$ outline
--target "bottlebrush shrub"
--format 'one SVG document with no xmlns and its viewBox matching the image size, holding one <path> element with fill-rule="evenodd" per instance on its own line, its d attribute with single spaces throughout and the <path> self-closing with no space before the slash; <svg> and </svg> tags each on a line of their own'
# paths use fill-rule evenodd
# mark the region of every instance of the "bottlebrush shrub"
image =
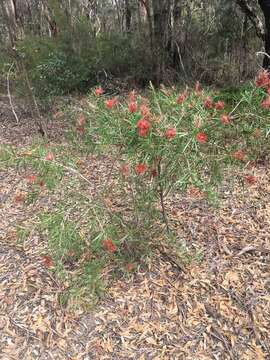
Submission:
<svg viewBox="0 0 270 360">
<path fill-rule="evenodd" d="M 90 118 L 91 128 L 87 133 L 91 132 L 100 146 L 108 151 L 114 151 L 118 176 L 119 191 L 115 190 L 114 194 L 119 196 L 128 209 L 119 211 L 119 215 L 142 231 L 147 221 L 149 227 L 163 219 L 168 230 L 170 225 L 166 209 L 166 200 L 168 196 L 185 189 L 190 185 L 195 186 L 205 193 L 211 194 L 212 189 L 222 180 L 221 171 L 224 167 L 235 165 L 244 166 L 249 160 L 255 160 L 264 149 L 269 132 L 267 118 L 269 110 L 260 103 L 269 96 L 265 89 L 257 86 L 252 86 L 244 89 L 240 97 L 236 101 L 228 103 L 222 94 L 217 94 L 201 89 L 197 83 L 194 89 L 187 89 L 179 93 L 172 88 L 156 90 L 152 87 L 147 99 L 132 92 L 123 100 L 115 98 L 107 98 L 103 91 L 93 92 L 98 109 L 95 113 L 95 124 Z"/>
</svg>

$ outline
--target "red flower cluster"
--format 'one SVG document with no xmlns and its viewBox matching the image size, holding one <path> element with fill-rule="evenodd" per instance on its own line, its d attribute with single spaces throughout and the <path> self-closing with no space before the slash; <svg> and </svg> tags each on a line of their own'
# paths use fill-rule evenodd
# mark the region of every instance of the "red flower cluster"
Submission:
<svg viewBox="0 0 270 360">
<path fill-rule="evenodd" d="M 165 133 L 165 137 L 168 139 L 173 139 L 176 135 L 176 129 L 174 128 L 168 128 Z"/>
<path fill-rule="evenodd" d="M 108 109 L 112 109 L 118 102 L 117 98 L 115 97 L 111 99 L 105 101 L 105 104 Z"/>
<path fill-rule="evenodd" d="M 212 98 L 210 96 L 208 97 L 204 100 L 204 107 L 207 109 L 211 109 L 215 106 L 214 105 Z"/>
<path fill-rule="evenodd" d="M 130 102 L 128 105 L 128 111 L 131 113 L 135 113 L 137 110 L 137 106 L 136 102 Z"/>
<path fill-rule="evenodd" d="M 86 118 L 85 118 L 84 114 L 80 114 L 80 115 L 77 120 L 76 122 L 77 126 L 84 126 L 86 122 Z"/>
<path fill-rule="evenodd" d="M 220 100 L 216 102 L 214 106 L 216 110 L 223 110 L 225 106 L 225 103 L 222 101 Z"/>
<path fill-rule="evenodd" d="M 138 134 L 139 136 L 144 137 L 148 134 L 149 130 L 151 125 L 149 121 L 143 118 L 144 119 L 139 120 L 137 124 Z"/>
<path fill-rule="evenodd" d="M 54 160 L 54 156 L 53 153 L 50 152 L 46 154 L 48 155 L 45 156 L 45 160 L 50 161 Z"/>
<path fill-rule="evenodd" d="M 245 153 L 241 150 L 239 150 L 237 151 L 232 154 L 233 158 L 235 158 L 235 159 L 240 161 L 244 161 L 245 157 Z"/>
<path fill-rule="evenodd" d="M 26 178 L 27 182 L 31 184 L 35 183 L 37 179 L 37 176 L 33 174 L 34 175 L 28 175 Z"/>
<path fill-rule="evenodd" d="M 129 166 L 126 164 L 122 166 L 120 170 L 122 174 L 124 177 L 128 177 L 129 175 Z"/>
<path fill-rule="evenodd" d="M 99 87 L 95 89 L 95 95 L 98 96 L 102 95 L 104 93 L 104 89 L 103 91 L 102 87 Z"/>
<path fill-rule="evenodd" d="M 108 239 L 104 240 L 102 244 L 104 249 L 105 250 L 109 252 L 114 253 L 117 251 L 117 247 L 116 246 L 113 242 L 112 239 Z"/>
<path fill-rule="evenodd" d="M 181 104 L 186 100 L 188 96 L 187 91 L 184 92 L 180 94 L 179 95 L 176 101 L 178 103 L 176 104 Z"/>
<path fill-rule="evenodd" d="M 221 122 L 226 125 L 230 123 L 231 121 L 231 116 L 226 114 L 222 114 L 220 117 Z"/>
<path fill-rule="evenodd" d="M 261 103 L 261 107 L 265 109 L 269 109 L 270 107 L 270 96 L 267 96 Z"/>
<path fill-rule="evenodd" d="M 143 117 L 149 117 L 150 115 L 150 110 L 148 106 L 144 104 L 143 103 L 140 107 L 140 112 Z"/>
<path fill-rule="evenodd" d="M 249 175 L 244 177 L 245 182 L 249 185 L 254 185 L 257 181 L 256 177 L 252 175 Z"/>
<path fill-rule="evenodd" d="M 261 70 L 258 75 L 255 82 L 257 87 L 266 89 L 267 91 L 270 87 L 270 79 L 269 74 L 267 70 Z"/>
<path fill-rule="evenodd" d="M 145 173 L 147 169 L 147 166 L 145 164 L 139 163 L 141 164 L 137 164 L 135 167 L 135 172 L 139 175 L 141 175 Z"/>
<path fill-rule="evenodd" d="M 208 139 L 207 135 L 203 132 L 199 132 L 196 136 L 196 140 L 200 143 L 206 143 Z"/>
</svg>

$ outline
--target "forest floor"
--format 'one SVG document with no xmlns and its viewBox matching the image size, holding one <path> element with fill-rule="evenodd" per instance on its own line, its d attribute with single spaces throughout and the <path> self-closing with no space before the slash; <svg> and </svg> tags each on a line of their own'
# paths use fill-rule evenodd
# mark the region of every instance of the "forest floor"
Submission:
<svg viewBox="0 0 270 360">
<path fill-rule="evenodd" d="M 84 360 L 105 359 L 122 360 L 133 359 L 140 360 L 183 359 L 187 360 L 220 359 L 270 359 L 270 175 L 269 164 L 261 164 L 251 169 L 259 181 L 245 188 L 239 184 L 223 193 L 221 205 L 217 208 L 209 207 L 201 197 L 184 196 L 171 199 L 170 209 L 172 217 L 178 225 L 177 231 L 189 246 L 199 251 L 200 258 L 179 265 L 164 253 L 156 251 L 138 271 L 115 280 L 106 289 L 105 295 L 91 311 L 73 310 L 62 307 L 58 300 L 64 284 L 45 266 L 41 255 L 46 253 L 46 239 L 40 238 L 36 232 L 30 233 L 23 243 L 18 242 L 16 228 L 22 224 L 36 221 L 36 213 L 53 201 L 47 193 L 34 204 L 27 205 L 16 200 L 24 185 L 21 180 L 27 174 L 13 167 L 0 171 L 0 360 L 35 359 L 63 359 Z M 27 113 L 20 112 L 19 125 L 14 121 L 6 99 L 2 99 L 0 105 L 0 142 L 22 148 L 31 143 L 37 131 L 31 124 Z M 99 180 L 101 163 L 98 158 L 93 159 L 82 158 L 85 174 L 91 174 L 94 183 Z M 50 141 L 57 144 L 64 141 L 62 122 L 56 122 L 50 128 Z"/>
</svg>

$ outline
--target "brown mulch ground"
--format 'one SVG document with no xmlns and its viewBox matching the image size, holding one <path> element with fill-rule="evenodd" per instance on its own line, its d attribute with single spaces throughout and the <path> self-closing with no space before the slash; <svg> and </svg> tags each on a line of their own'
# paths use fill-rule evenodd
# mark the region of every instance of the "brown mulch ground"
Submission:
<svg viewBox="0 0 270 360">
<path fill-rule="evenodd" d="M 53 199 L 48 199 L 45 194 L 37 204 L 27 206 L 13 201 L 15 194 L 23 192 L 25 184 L 21 181 L 21 175 L 14 169 L 0 172 L 0 272 L 0 359 L 80 359 L 84 360 L 101 359 L 123 360 L 130 359 L 183 359 L 187 360 L 216 359 L 270 359 L 270 170 L 265 166 L 252 169 L 258 180 L 253 186 L 236 186 L 234 191 L 224 188 L 222 205 L 218 208 L 210 208 L 199 196 L 171 197 L 169 204 L 172 218 L 182 243 L 198 255 L 197 261 L 181 262 L 181 254 L 175 257 L 167 256 L 166 250 L 153 256 L 147 265 L 134 274 L 116 281 L 109 287 L 104 298 L 92 312 L 68 311 L 59 305 L 58 296 L 62 289 L 62 285 L 43 264 L 41 256 L 46 246 L 44 239 L 40 239 L 36 233 L 31 233 L 23 243 L 18 243 L 15 228 L 36 221 L 34 215 L 40 207 L 48 208 Z M 0 143 L 10 143 L 20 147 L 30 143 L 33 133 L 29 132 L 29 119 L 21 117 L 19 126 L 2 110 L 0 117 Z M 98 178 L 99 163 L 97 159 L 88 164 L 97 170 L 91 172 Z M 59 135 L 60 131 L 56 126 L 55 132 Z"/>
</svg>

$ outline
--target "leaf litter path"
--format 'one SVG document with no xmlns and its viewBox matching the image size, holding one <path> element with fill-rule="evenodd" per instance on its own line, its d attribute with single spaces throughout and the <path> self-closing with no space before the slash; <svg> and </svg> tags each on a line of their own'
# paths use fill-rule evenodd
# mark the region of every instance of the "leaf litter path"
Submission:
<svg viewBox="0 0 270 360">
<path fill-rule="evenodd" d="M 45 267 L 40 255 L 46 251 L 46 242 L 34 233 L 29 235 L 23 244 L 17 243 L 15 227 L 25 221 L 35 221 L 36 205 L 26 206 L 13 204 L 11 193 L 1 205 L 0 242 L 0 359 L 8 359 L 122 359 L 199 359 L 270 359 L 270 196 L 269 169 L 256 167 L 252 170 L 258 179 L 256 185 L 242 188 L 238 187 L 233 191 L 224 188 L 222 206 L 217 209 L 209 208 L 202 199 L 187 196 L 179 198 L 175 196 L 168 203 L 175 228 L 186 247 L 198 255 L 190 262 L 183 261 L 188 255 L 163 251 L 157 252 L 147 264 L 135 273 L 110 284 L 105 297 L 92 312 L 68 311 L 59 305 L 58 298 L 63 286 Z M 20 176 L 14 169 L 0 173 L 2 198 L 11 188 L 13 193 L 21 189 Z M 18 137 L 9 139 L 14 122 L 1 123 L 0 142 L 20 144 Z M 88 173 L 99 167 L 98 158 L 95 164 L 89 163 Z M 21 121 L 21 133 L 27 134 L 27 122 Z M 50 199 L 41 200 L 48 206 Z M 23 137 L 26 142 L 30 139 Z"/>
</svg>

